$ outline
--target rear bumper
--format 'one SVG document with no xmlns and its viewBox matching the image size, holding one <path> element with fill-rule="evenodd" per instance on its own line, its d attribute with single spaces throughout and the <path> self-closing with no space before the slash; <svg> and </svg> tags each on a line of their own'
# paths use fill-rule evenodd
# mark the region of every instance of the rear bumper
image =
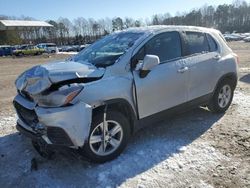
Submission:
<svg viewBox="0 0 250 188">
<path fill-rule="evenodd" d="M 42 139 L 48 144 L 67 146 L 76 147 L 82 147 L 85 141 L 88 137 L 91 123 L 92 115 L 92 111 L 91 106 L 82 102 L 81 101 L 71 106 L 64 107 L 50 108 L 45 108 L 36 106 L 35 104 L 27 100 L 20 95 L 17 95 L 14 100 L 14 105 L 16 109 L 19 118 L 17 124 L 17 129 L 22 133 L 28 137 L 35 139 Z"/>
</svg>

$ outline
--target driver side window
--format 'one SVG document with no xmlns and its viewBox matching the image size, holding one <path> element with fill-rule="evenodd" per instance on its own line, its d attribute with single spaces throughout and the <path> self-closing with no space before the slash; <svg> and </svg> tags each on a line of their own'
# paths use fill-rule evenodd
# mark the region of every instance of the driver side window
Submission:
<svg viewBox="0 0 250 188">
<path fill-rule="evenodd" d="M 132 61 L 134 65 L 137 64 L 139 60 L 143 60 L 146 54 L 147 55 L 156 55 L 160 58 L 160 63 L 168 62 L 167 61 L 181 57 L 181 42 L 180 38 L 179 33 L 174 31 L 175 32 L 170 32 L 162 33 L 154 37 L 145 44 L 138 52 L 134 57 Z"/>
</svg>

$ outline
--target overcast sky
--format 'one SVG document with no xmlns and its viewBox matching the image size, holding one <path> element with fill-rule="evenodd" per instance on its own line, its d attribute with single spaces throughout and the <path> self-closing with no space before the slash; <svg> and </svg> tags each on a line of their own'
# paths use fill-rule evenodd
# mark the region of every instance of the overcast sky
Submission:
<svg viewBox="0 0 250 188">
<path fill-rule="evenodd" d="M 230 0 L 189 0 L 175 0 L 171 1 L 165 0 L 0 0 L 0 5 L 1 15 L 15 16 L 29 16 L 39 20 L 56 19 L 60 17 L 65 17 L 71 20 L 78 17 L 91 18 L 99 19 L 100 18 L 110 17 L 111 18 L 120 16 L 121 18 L 127 17 L 131 17 L 136 19 L 141 18 L 143 19 L 148 18 L 155 14 L 163 14 L 168 12 L 172 15 L 174 15 L 178 12 L 187 12 L 194 8 L 198 8 L 206 4 L 209 5 L 217 5 L 226 3 L 229 4 L 233 2 Z"/>
</svg>

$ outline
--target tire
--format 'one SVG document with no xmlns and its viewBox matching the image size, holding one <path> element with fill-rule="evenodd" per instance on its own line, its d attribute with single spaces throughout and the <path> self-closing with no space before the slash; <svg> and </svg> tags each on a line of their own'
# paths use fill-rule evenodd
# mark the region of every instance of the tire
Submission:
<svg viewBox="0 0 250 188">
<path fill-rule="evenodd" d="M 111 160 L 119 156 L 126 146 L 128 142 L 130 135 L 130 129 L 129 122 L 125 116 L 121 113 L 116 111 L 108 111 L 106 118 L 108 133 L 105 137 L 102 131 L 103 129 L 103 114 L 101 113 L 93 117 L 92 125 L 91 127 L 89 136 L 87 141 L 82 148 L 79 149 L 80 154 L 84 156 L 92 162 L 99 163 L 103 163 Z"/>
<path fill-rule="evenodd" d="M 234 85 L 230 79 L 225 79 L 219 83 L 212 97 L 209 102 L 208 106 L 209 110 L 215 113 L 224 113 L 229 107 L 232 101 L 235 87 L 234 89 L 233 85 Z"/>
</svg>

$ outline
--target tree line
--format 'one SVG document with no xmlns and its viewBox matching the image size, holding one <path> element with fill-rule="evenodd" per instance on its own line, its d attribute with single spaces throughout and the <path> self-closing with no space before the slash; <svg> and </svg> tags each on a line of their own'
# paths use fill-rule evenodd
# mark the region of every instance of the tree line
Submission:
<svg viewBox="0 0 250 188">
<path fill-rule="evenodd" d="M 71 21 L 67 18 L 60 18 L 57 20 L 48 20 L 46 21 L 55 27 L 49 28 L 36 28 L 19 31 L 14 31 L 8 32 L 1 31 L 0 36 L 0 44 L 10 44 L 27 43 L 52 42 L 58 45 L 79 44 L 91 43 L 103 36 L 118 30 L 126 29 L 132 27 L 136 27 L 152 25 L 188 25 L 210 27 L 218 29 L 223 33 L 226 32 L 250 32 L 250 4 L 245 1 L 237 0 L 230 4 L 225 4 L 217 6 L 205 5 L 200 8 L 191 10 L 187 13 L 178 13 L 174 16 L 168 13 L 164 14 L 157 14 L 152 16 L 151 19 L 144 19 L 123 18 L 117 17 L 113 18 L 97 19 L 79 17 Z M 20 17 L 18 18 L 1 15 L 0 19 L 9 19 L 32 20 L 36 20 L 30 17 Z"/>
<path fill-rule="evenodd" d="M 205 5 L 201 8 L 192 10 L 188 13 L 182 14 L 178 14 L 175 16 L 171 16 L 170 14 L 160 15 L 154 15 L 152 19 L 152 25 L 189 25 L 198 26 L 211 27 L 215 28 L 219 30 L 223 33 L 228 32 L 232 33 L 233 32 L 237 32 L 241 33 L 246 32 L 250 32 L 250 3 L 243 1 L 238 0 L 230 4 L 225 4 L 217 6 L 217 7 Z"/>
</svg>

